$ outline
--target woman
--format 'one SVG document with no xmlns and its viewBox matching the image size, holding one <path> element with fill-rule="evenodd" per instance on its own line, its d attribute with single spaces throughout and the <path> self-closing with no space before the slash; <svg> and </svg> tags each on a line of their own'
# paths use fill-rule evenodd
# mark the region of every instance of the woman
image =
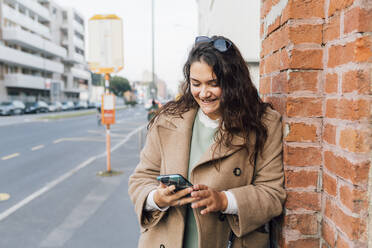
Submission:
<svg viewBox="0 0 372 248">
<path fill-rule="evenodd" d="M 129 192 L 139 219 L 142 233 L 139 242 L 139 247 L 193 247 L 255 247 L 267 247 L 268 237 L 267 223 L 282 212 L 282 207 L 285 197 L 283 186 L 282 143 L 282 129 L 280 115 L 260 99 L 257 91 L 250 78 L 248 69 L 237 47 L 229 40 L 221 36 L 207 37 L 199 35 L 184 67 L 185 81 L 181 98 L 164 105 L 150 122 L 146 144 L 141 153 L 140 161 L 129 182 Z M 175 193 L 174 185 L 167 187 L 157 182 L 156 177 L 160 175 L 179 173 L 195 185 Z"/>
</svg>

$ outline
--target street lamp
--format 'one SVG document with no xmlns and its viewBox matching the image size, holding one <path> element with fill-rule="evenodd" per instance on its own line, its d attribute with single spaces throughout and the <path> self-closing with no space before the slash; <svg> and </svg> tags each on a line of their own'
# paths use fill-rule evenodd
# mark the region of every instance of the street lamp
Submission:
<svg viewBox="0 0 372 248">
<path fill-rule="evenodd" d="M 151 8 L 152 14 L 151 12 L 152 24 L 152 80 L 150 84 L 150 88 L 151 96 L 154 100 L 156 96 L 156 92 L 155 75 L 155 45 L 154 47 L 155 39 L 155 31 L 154 12 L 154 6 L 155 2 L 156 1 L 152 0 Z"/>
</svg>

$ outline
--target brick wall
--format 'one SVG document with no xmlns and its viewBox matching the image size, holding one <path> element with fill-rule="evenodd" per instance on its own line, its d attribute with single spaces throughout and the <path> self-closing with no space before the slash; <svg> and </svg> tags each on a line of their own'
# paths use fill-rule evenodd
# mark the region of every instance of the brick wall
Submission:
<svg viewBox="0 0 372 248">
<path fill-rule="evenodd" d="M 261 35 L 260 92 L 265 101 L 271 102 L 283 116 L 284 146 L 285 186 L 288 194 L 283 215 L 274 221 L 274 242 L 280 247 L 328 247 L 368 247 L 368 197 L 372 192 L 368 192 L 368 187 L 370 164 L 370 143 L 371 84 L 372 6 L 371 0 L 261 0 Z"/>
</svg>

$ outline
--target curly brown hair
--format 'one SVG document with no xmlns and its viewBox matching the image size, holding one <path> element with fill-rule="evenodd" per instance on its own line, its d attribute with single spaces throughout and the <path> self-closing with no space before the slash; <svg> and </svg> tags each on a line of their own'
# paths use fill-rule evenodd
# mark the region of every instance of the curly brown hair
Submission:
<svg viewBox="0 0 372 248">
<path fill-rule="evenodd" d="M 271 104 L 263 102 L 259 96 L 258 92 L 251 79 L 248 67 L 237 47 L 228 39 L 222 36 L 213 36 L 210 42 L 204 42 L 196 44 L 190 52 L 187 60 L 183 68 L 185 80 L 181 87 L 181 95 L 179 99 L 167 103 L 159 109 L 154 117 L 149 123 L 148 128 L 150 128 L 158 116 L 163 114 L 182 117 L 182 114 L 193 108 L 198 108 L 198 105 L 190 91 L 190 68 L 193 62 L 204 62 L 212 68 L 217 78 L 217 84 L 222 90 L 222 95 L 220 99 L 220 122 L 218 131 L 214 137 L 217 144 L 231 147 L 234 135 L 242 136 L 246 143 L 241 146 L 249 151 L 251 144 L 250 139 L 255 139 L 254 146 L 254 151 L 251 155 L 250 159 L 253 164 L 256 157 L 262 150 L 267 137 L 267 128 L 263 122 L 263 117 L 268 107 L 272 108 Z M 223 39 L 232 43 L 227 51 L 221 52 L 213 46 L 213 41 L 217 39 Z"/>
</svg>

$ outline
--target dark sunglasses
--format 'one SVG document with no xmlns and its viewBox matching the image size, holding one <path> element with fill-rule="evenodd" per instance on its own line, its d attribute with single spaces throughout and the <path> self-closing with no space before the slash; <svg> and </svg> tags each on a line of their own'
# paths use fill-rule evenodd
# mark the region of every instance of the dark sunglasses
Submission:
<svg viewBox="0 0 372 248">
<path fill-rule="evenodd" d="M 212 39 L 206 36 L 197 36 L 195 39 L 195 44 L 204 43 L 204 42 L 213 43 L 214 48 L 221 52 L 225 52 L 231 47 L 232 43 L 229 41 L 222 38 Z"/>
</svg>

